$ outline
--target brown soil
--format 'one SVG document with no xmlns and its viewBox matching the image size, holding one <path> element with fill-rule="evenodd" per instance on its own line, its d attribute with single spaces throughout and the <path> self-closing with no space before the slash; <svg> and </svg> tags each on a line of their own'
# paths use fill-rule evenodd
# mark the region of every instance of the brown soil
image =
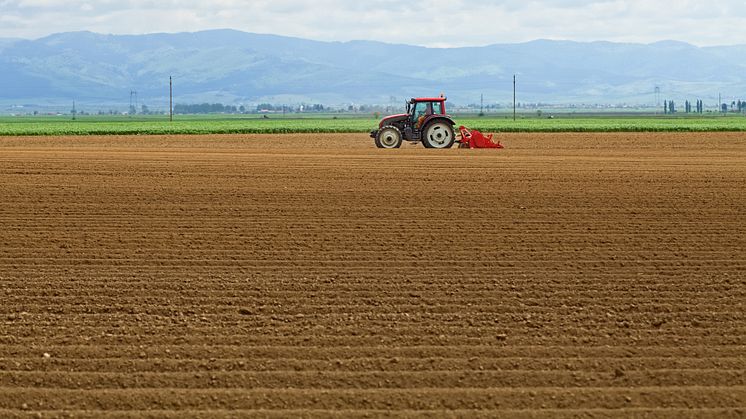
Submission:
<svg viewBox="0 0 746 419">
<path fill-rule="evenodd" d="M 722 416 L 744 417 L 746 405 L 746 134 L 552 134 L 502 135 L 506 150 L 430 150 L 408 145 L 397 151 L 379 151 L 365 135 L 0 138 L 0 416 L 189 416 L 340 416 L 386 415 L 472 417 L 501 415 L 561 417 L 618 415 L 660 417 Z"/>
</svg>

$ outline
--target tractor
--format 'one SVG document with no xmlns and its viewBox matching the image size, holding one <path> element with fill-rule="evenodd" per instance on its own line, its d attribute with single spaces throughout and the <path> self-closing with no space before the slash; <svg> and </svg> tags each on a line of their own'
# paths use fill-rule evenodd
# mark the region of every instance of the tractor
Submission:
<svg viewBox="0 0 746 419">
<path fill-rule="evenodd" d="M 407 102 L 407 113 L 388 116 L 382 119 L 377 130 L 371 131 L 371 136 L 375 141 L 375 145 L 379 148 L 390 149 L 399 148 L 404 140 L 414 142 L 422 142 L 424 147 L 440 149 L 451 148 L 456 140 L 454 130 L 455 123 L 451 117 L 446 114 L 446 98 L 443 96 L 435 98 L 413 98 Z"/>
</svg>

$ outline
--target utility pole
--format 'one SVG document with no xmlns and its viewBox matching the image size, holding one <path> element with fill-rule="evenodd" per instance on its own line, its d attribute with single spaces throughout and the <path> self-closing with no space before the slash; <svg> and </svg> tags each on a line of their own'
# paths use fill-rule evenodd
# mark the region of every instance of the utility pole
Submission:
<svg viewBox="0 0 746 419">
<path fill-rule="evenodd" d="M 513 82 L 513 121 L 517 120 L 516 119 L 516 76 L 514 73 Z"/>
<path fill-rule="evenodd" d="M 719 93 L 718 98 L 717 112 L 718 111 L 720 114 L 722 111 L 722 102 L 721 93 Z"/>
<path fill-rule="evenodd" d="M 130 106 L 128 114 L 131 116 L 132 115 L 137 113 L 137 108 L 136 110 L 137 104 L 137 92 L 131 89 L 130 94 Z M 134 98 L 134 103 L 133 100 L 133 96 Z"/>
<path fill-rule="evenodd" d="M 76 120 L 76 111 L 75 102 L 73 99 L 72 114 L 72 119 L 73 121 Z"/>
<path fill-rule="evenodd" d="M 483 94 L 481 94 L 480 99 L 480 116 L 482 116 L 484 115 L 483 108 L 484 110 L 483 105 L 484 101 L 483 100 Z"/>
<path fill-rule="evenodd" d="M 170 97 L 169 104 L 169 114 L 170 120 L 172 123 L 173 119 L 173 95 L 172 80 L 172 76 L 169 76 L 169 99 Z"/>
</svg>

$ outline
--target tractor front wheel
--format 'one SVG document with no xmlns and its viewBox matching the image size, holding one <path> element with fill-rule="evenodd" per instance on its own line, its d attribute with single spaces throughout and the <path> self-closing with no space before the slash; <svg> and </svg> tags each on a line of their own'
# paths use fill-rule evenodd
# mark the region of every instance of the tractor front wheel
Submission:
<svg viewBox="0 0 746 419">
<path fill-rule="evenodd" d="M 393 126 L 386 126 L 381 129 L 376 136 L 375 141 L 376 147 L 386 149 L 391 149 L 400 148 L 403 142 L 402 135 L 399 129 Z"/>
<path fill-rule="evenodd" d="M 452 147 L 455 141 L 455 137 L 453 127 L 449 124 L 445 122 L 434 122 L 426 127 L 422 141 L 424 146 L 427 148 L 443 149 Z"/>
</svg>

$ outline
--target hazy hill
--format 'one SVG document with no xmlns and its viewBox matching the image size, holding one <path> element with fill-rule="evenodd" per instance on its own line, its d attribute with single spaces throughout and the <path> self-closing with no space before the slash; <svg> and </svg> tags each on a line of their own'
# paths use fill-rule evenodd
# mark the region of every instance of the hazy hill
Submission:
<svg viewBox="0 0 746 419">
<path fill-rule="evenodd" d="M 436 49 L 362 41 L 346 42 L 324 42 L 227 30 L 216 30 L 195 33 L 157 34 L 132 36 L 104 35 L 87 32 L 62 33 L 35 40 L 0 39 L 0 100 L 6 103 L 55 102 L 128 103 L 130 90 L 137 91 L 140 102 L 157 106 L 167 102 L 169 75 L 173 75 L 177 102 L 257 102 L 388 103 L 396 96 L 398 105 L 405 97 L 446 92 L 450 98 L 461 103 L 478 102 L 482 92 L 487 102 L 508 102 L 512 95 L 512 74 L 519 74 L 519 99 L 525 102 L 584 103 L 654 103 L 654 86 L 661 86 L 662 97 L 675 99 L 716 98 L 719 92 L 726 97 L 746 97 L 746 46 L 700 48 L 684 43 L 667 41 L 648 45 L 601 42 L 585 43 L 540 40 L 521 44 L 500 44 L 475 48 Z"/>
</svg>

